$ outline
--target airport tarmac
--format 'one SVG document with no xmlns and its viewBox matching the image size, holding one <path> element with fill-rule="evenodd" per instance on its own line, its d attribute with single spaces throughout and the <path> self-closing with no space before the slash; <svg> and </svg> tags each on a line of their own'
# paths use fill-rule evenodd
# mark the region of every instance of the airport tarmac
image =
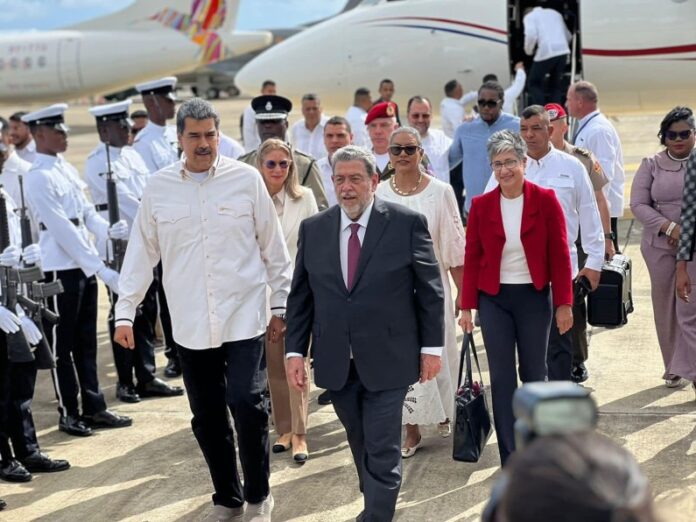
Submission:
<svg viewBox="0 0 696 522">
<path fill-rule="evenodd" d="M 22 485 L 0 482 L 0 497 L 6 500 L 9 508 L 0 513 L 0 521 L 196 521 L 210 511 L 211 484 L 207 470 L 190 428 L 190 415 L 186 397 L 147 400 L 131 406 L 115 401 L 115 370 L 106 328 L 106 300 L 102 286 L 99 324 L 100 380 L 110 407 L 135 419 L 132 428 L 99 432 L 86 439 L 70 437 L 57 430 L 56 403 L 48 372 L 40 372 L 33 409 L 42 448 L 53 457 L 69 459 L 73 469 L 59 474 L 36 474 L 33 481 Z M 599 430 L 632 452 L 649 478 L 664 520 L 691 522 L 696 515 L 696 401 L 692 388 L 667 390 L 661 381 L 662 363 L 653 323 L 648 274 L 639 250 L 640 226 L 626 219 L 620 223 L 621 242 L 633 262 L 633 294 L 635 310 L 625 327 L 612 330 L 593 328 L 588 366 L 591 376 L 587 384 L 600 408 Z M 318 406 L 315 399 L 319 391 L 313 388 L 310 405 L 309 460 L 303 467 L 294 464 L 289 454 L 271 455 L 271 482 L 275 502 L 273 521 L 316 522 L 352 521 L 362 508 L 355 472 L 343 429 L 330 406 Z M 495 437 L 491 438 L 482 458 L 476 465 L 451 460 L 451 439 L 440 438 L 432 428 L 426 431 L 424 447 L 404 463 L 404 480 L 397 508 L 396 521 L 477 521 L 500 471 Z M 658 150 L 657 131 L 662 114 L 619 115 L 614 121 L 622 138 L 627 168 L 627 187 L 641 158 Z M 86 106 L 76 106 L 67 113 L 67 122 L 73 129 L 66 158 L 81 170 L 87 154 L 98 142 Z M 221 114 L 223 131 L 235 137 L 239 136 L 238 118 L 247 100 L 231 100 L 215 103 Z M 159 374 L 165 361 L 160 351 L 157 358 Z M 7 115 L 17 108 L 0 107 L 0 114 Z"/>
</svg>

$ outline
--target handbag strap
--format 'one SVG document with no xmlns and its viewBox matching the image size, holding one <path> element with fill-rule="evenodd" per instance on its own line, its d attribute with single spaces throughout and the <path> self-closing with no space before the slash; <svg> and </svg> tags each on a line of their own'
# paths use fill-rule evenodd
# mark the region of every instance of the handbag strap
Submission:
<svg viewBox="0 0 696 522">
<path fill-rule="evenodd" d="M 471 353 L 468 351 L 470 346 L 473 353 L 480 380 L 482 386 L 484 385 L 479 361 L 473 337 L 473 333 L 465 333 L 464 335 L 460 357 L 460 361 L 458 377 L 457 391 L 461 387 L 463 370 L 464 370 L 464 363 L 466 359 L 466 380 L 470 385 L 473 381 L 471 358 Z"/>
</svg>

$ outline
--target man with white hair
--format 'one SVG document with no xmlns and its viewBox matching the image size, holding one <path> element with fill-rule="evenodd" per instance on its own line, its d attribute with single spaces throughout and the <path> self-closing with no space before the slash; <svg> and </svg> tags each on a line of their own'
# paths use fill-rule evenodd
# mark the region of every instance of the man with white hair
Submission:
<svg viewBox="0 0 696 522">
<path fill-rule="evenodd" d="M 450 172 L 448 158 L 448 153 L 452 140 L 446 136 L 444 132 L 437 129 L 431 128 L 432 107 L 430 102 L 426 97 L 420 96 L 414 96 L 408 101 L 407 108 L 407 116 L 409 124 L 413 127 L 418 130 L 421 138 L 422 146 L 430 162 L 432 175 L 448 184 L 450 180 Z"/>
</svg>

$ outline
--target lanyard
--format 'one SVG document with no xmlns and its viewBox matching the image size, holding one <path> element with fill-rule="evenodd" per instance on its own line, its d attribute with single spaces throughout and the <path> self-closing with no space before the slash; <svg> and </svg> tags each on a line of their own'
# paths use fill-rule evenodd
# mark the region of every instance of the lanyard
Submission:
<svg viewBox="0 0 696 522">
<path fill-rule="evenodd" d="M 590 118 L 574 133 L 573 138 L 572 140 L 574 145 L 576 144 L 576 140 L 579 135 L 584 128 L 589 124 L 591 120 L 598 116 L 600 113 L 598 112 L 595 114 Z"/>
</svg>

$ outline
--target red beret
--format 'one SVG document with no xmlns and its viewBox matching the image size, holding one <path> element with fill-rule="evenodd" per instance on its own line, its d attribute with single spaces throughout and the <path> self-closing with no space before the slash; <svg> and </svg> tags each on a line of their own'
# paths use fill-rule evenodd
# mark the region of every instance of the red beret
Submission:
<svg viewBox="0 0 696 522">
<path fill-rule="evenodd" d="M 566 112 L 562 106 L 562 105 L 554 103 L 549 103 L 544 106 L 545 110 L 549 115 L 550 120 L 553 121 L 567 116 Z"/>
<path fill-rule="evenodd" d="M 396 116 L 397 109 L 397 105 L 393 102 L 381 102 L 372 106 L 368 112 L 366 117 L 365 124 L 368 125 L 372 121 L 378 118 L 387 118 Z"/>
</svg>

